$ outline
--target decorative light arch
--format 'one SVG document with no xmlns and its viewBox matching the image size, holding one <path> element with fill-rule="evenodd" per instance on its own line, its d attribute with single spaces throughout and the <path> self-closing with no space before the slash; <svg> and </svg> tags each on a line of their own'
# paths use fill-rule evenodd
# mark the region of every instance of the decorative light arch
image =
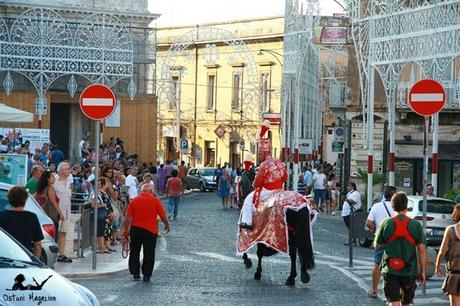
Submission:
<svg viewBox="0 0 460 306">
<path fill-rule="evenodd" d="M 6 71 L 6 76 L 3 83 L 6 94 L 10 94 L 14 87 L 14 83 L 10 72 L 20 73 L 30 80 L 37 91 L 39 103 L 43 103 L 46 92 L 54 81 L 63 76 L 70 75 L 68 86 L 69 93 L 73 97 L 78 87 L 74 75 L 83 76 L 93 83 L 101 83 L 112 86 L 122 79 L 131 78 L 128 90 L 131 100 L 136 93 L 133 78 L 133 45 L 131 35 L 126 25 L 117 17 L 109 14 L 99 13 L 90 15 L 79 24 L 75 33 L 70 28 L 63 17 L 55 10 L 40 8 L 33 8 L 25 11 L 15 19 L 9 30 L 4 20 L 0 16 L 0 71 Z"/>
</svg>

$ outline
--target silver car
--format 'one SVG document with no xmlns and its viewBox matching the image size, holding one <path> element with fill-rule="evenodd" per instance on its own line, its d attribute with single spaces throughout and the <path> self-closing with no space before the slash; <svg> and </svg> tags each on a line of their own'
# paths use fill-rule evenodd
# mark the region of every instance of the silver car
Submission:
<svg viewBox="0 0 460 306">
<path fill-rule="evenodd" d="M 44 238 L 41 242 L 42 244 L 42 254 L 40 259 L 50 267 L 54 268 L 58 253 L 58 247 L 54 239 L 55 235 L 55 226 L 53 222 L 43 210 L 33 197 L 29 193 L 29 196 L 26 202 L 25 210 L 35 213 L 37 215 L 42 231 Z M 4 183 L 0 183 L 0 211 L 6 210 L 10 208 L 9 202 L 7 198 L 7 194 L 10 188 L 14 186 L 9 184 Z"/>
<path fill-rule="evenodd" d="M 186 179 L 186 185 L 185 183 L 187 189 L 198 189 L 202 192 L 209 190 L 217 190 L 217 184 L 214 180 L 214 175 L 216 168 L 210 167 L 206 167 L 200 169 L 192 168 L 188 171 Z"/>
<path fill-rule="evenodd" d="M 29 251 L 8 234 L 4 230 L 0 228 L 0 292 L 2 293 L 0 299 L 0 305 L 10 306 L 15 305 L 55 305 L 78 306 L 84 305 L 91 306 L 98 306 L 100 305 L 96 297 L 91 291 L 84 287 L 68 280 L 41 262 Z"/>
<path fill-rule="evenodd" d="M 426 236 L 428 245 L 437 246 L 441 244 L 445 229 L 447 226 L 456 223 L 452 220 L 451 215 L 456 204 L 455 202 L 447 199 L 435 197 L 428 197 L 427 204 L 427 227 Z M 408 204 L 408 216 L 422 223 L 423 211 L 423 196 L 408 196 L 409 201 Z"/>
</svg>

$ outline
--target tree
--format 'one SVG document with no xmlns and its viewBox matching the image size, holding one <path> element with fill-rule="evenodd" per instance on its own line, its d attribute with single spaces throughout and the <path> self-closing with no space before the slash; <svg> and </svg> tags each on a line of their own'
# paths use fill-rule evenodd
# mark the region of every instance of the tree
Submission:
<svg viewBox="0 0 460 306">
<path fill-rule="evenodd" d="M 368 175 L 367 171 L 359 168 L 357 171 L 357 179 L 365 185 L 365 191 L 362 195 L 362 202 L 363 210 L 367 211 L 367 193 L 368 179 Z M 374 186 L 379 185 L 383 185 L 385 182 L 385 175 L 381 173 L 376 173 L 375 171 L 372 175 L 372 185 Z"/>
</svg>

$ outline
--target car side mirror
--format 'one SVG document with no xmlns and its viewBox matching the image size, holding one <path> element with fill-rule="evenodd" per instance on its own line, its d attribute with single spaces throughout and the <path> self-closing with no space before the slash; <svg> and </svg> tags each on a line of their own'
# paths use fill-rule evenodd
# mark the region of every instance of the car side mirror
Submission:
<svg viewBox="0 0 460 306">
<path fill-rule="evenodd" d="M 409 207 L 408 210 L 410 212 L 414 211 L 413 210 L 413 207 Z"/>
</svg>

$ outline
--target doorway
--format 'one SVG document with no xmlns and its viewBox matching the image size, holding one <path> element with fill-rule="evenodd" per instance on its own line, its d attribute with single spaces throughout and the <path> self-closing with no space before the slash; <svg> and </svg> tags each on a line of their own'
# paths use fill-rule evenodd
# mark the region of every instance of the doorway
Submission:
<svg viewBox="0 0 460 306">
<path fill-rule="evenodd" d="M 70 108 L 71 104 L 61 103 L 51 103 L 50 122 L 50 139 L 53 144 L 57 144 L 67 159 L 69 156 L 70 122 Z"/>
</svg>

